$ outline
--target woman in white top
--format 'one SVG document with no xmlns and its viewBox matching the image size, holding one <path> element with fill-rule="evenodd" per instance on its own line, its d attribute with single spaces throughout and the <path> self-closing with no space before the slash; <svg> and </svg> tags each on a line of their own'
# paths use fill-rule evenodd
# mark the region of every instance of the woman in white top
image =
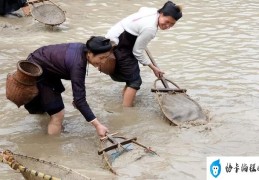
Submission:
<svg viewBox="0 0 259 180">
<path fill-rule="evenodd" d="M 108 38 L 115 43 L 114 53 L 116 58 L 116 65 L 115 72 L 111 75 L 110 75 L 113 80 L 121 82 L 126 82 L 123 92 L 123 106 L 128 107 L 133 106 L 133 102 L 135 98 L 137 90 L 140 89 L 142 82 L 140 75 L 140 71 L 139 67 L 138 62 L 145 66 L 149 66 L 157 77 L 160 78 L 165 74 L 158 68 L 153 65 L 150 60 L 145 58 L 144 52 L 148 44 L 155 36 L 159 27 L 162 30 L 166 30 L 172 27 L 176 22 L 176 21 L 182 17 L 181 7 L 177 5 L 170 1 L 167 1 L 161 9 L 142 7 L 138 12 L 128 16 L 116 24 L 110 29 L 106 35 L 106 38 Z"/>
</svg>

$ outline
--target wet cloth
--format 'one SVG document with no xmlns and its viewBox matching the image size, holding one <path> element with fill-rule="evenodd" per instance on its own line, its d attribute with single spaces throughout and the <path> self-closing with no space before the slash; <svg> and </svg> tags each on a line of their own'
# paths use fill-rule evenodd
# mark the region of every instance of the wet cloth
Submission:
<svg viewBox="0 0 259 180">
<path fill-rule="evenodd" d="M 116 58 L 116 65 L 114 74 L 111 75 L 111 78 L 116 81 L 122 82 L 126 82 L 126 85 L 133 88 L 137 90 L 139 89 L 142 82 L 140 75 L 140 70 L 139 66 L 138 61 L 134 55 L 133 54 L 132 50 L 134 46 L 137 37 L 125 31 L 119 36 L 119 43 L 115 49 L 114 50 L 114 54 Z"/>
<path fill-rule="evenodd" d="M 0 15 L 4 15 L 10 13 L 19 9 L 22 7 L 24 7 L 27 1 L 25 0 L 0 0 Z"/>
<path fill-rule="evenodd" d="M 41 86 L 46 86 L 52 88 L 53 94 L 57 93 L 61 93 L 65 90 L 60 79 L 71 80 L 73 95 L 73 100 L 74 104 L 84 117 L 89 122 L 96 118 L 89 106 L 86 100 L 85 81 L 87 61 L 85 56 L 86 48 L 85 44 L 81 43 L 69 43 L 65 44 L 61 44 L 45 46 L 38 49 L 29 55 L 28 60 L 34 62 L 38 64 L 42 67 L 43 71 L 43 75 L 39 78 L 38 87 L 41 88 Z M 49 109 L 49 107 L 45 107 L 45 109 Z M 55 109 L 56 105 L 52 108 Z"/>
</svg>

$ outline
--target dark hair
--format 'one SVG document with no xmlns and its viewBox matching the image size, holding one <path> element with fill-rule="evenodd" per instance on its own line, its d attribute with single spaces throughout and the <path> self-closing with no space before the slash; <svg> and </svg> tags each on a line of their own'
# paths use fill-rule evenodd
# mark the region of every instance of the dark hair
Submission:
<svg viewBox="0 0 259 180">
<path fill-rule="evenodd" d="M 98 54 L 107 52 L 111 50 L 112 49 L 112 45 L 111 44 L 110 39 L 108 39 L 102 36 L 93 36 L 86 42 L 86 46 L 87 50 L 91 51 L 92 53 L 96 55 Z"/>
<path fill-rule="evenodd" d="M 170 1 L 167 1 L 162 8 L 158 10 L 158 13 L 163 13 L 164 16 L 170 16 L 176 20 L 176 21 L 180 19 L 182 16 L 182 14 L 181 7 L 177 5 Z"/>
</svg>

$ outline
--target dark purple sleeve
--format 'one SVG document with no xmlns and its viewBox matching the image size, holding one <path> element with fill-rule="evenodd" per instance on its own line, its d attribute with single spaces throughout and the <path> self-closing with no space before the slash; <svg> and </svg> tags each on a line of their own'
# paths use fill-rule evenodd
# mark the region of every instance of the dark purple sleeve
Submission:
<svg viewBox="0 0 259 180">
<path fill-rule="evenodd" d="M 70 47 L 70 50 L 73 49 L 71 54 L 68 52 L 66 59 L 68 67 L 66 67 L 70 69 L 70 75 L 74 100 L 74 104 L 76 107 L 78 109 L 88 122 L 92 121 L 96 118 L 94 114 L 88 104 L 86 100 L 85 80 L 86 72 L 86 59 L 82 56 L 82 52 L 78 52 L 74 55 L 74 49 Z"/>
<path fill-rule="evenodd" d="M 71 79 L 73 94 L 74 100 L 74 104 L 76 107 L 78 109 L 88 122 L 89 122 L 95 119 L 96 118 L 88 104 L 86 100 L 85 81 L 85 73 L 83 73 L 83 70 L 77 70 L 79 71 L 74 71 L 72 75 L 71 73 Z"/>
</svg>

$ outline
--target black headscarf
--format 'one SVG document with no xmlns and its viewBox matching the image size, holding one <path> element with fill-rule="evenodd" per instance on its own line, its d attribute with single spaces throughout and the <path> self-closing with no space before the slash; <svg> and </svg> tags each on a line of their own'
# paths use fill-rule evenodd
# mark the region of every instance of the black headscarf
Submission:
<svg viewBox="0 0 259 180">
<path fill-rule="evenodd" d="M 87 49 L 91 51 L 92 53 L 97 54 L 104 53 L 110 51 L 112 49 L 112 45 L 111 44 L 110 39 L 108 39 L 102 36 L 92 36 L 86 43 L 86 45 Z"/>
<path fill-rule="evenodd" d="M 159 13 L 163 13 L 164 16 L 170 16 L 176 20 L 176 21 L 180 19 L 182 16 L 182 14 L 181 9 L 172 2 L 171 1 L 167 1 L 169 2 L 166 2 L 162 8 L 158 10 Z"/>
</svg>

